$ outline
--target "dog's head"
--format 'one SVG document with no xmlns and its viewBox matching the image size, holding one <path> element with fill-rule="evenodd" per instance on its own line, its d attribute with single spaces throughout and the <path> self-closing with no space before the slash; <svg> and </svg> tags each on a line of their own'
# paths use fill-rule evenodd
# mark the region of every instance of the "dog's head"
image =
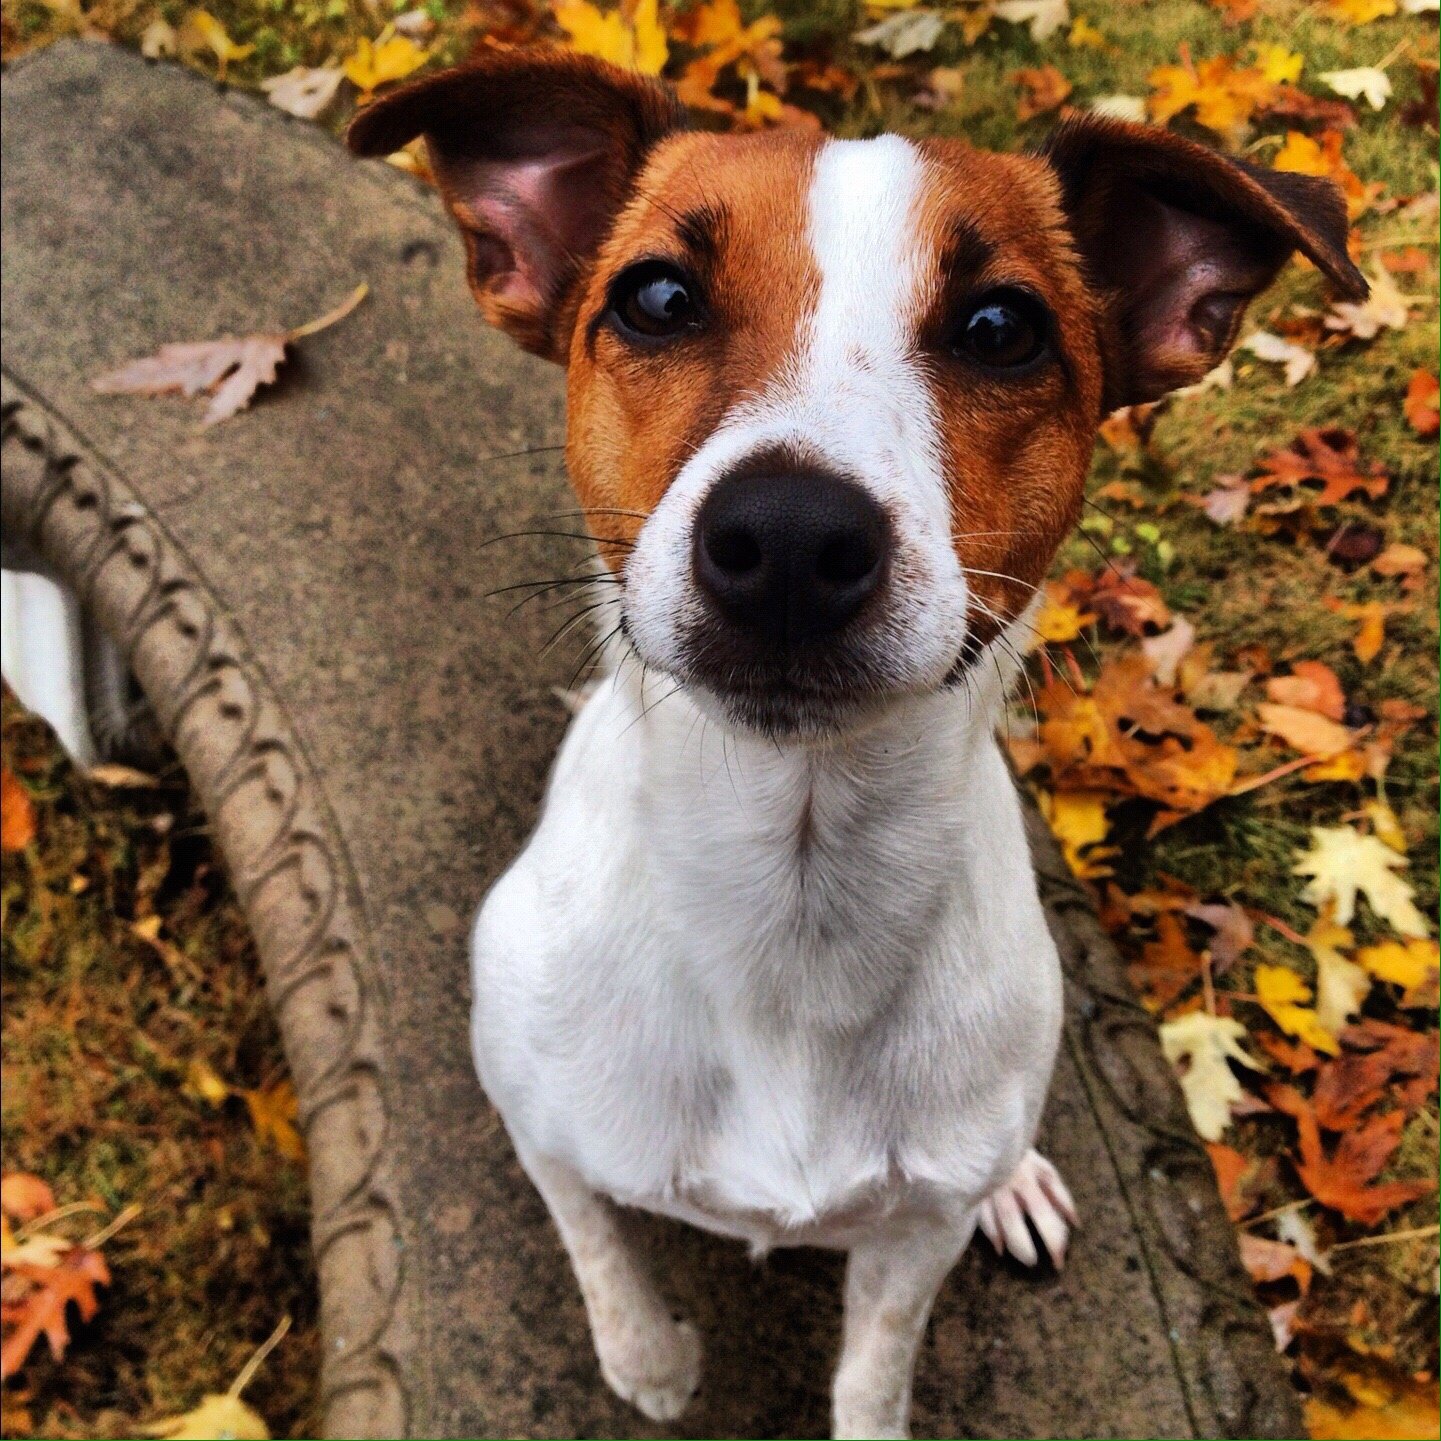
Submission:
<svg viewBox="0 0 1441 1441">
<path fill-rule="evenodd" d="M 1345 207 L 1329 182 L 1245 166 L 1164 130 L 1103 119 L 1067 120 L 1038 155 L 994 155 L 951 140 L 832 140 L 787 130 L 744 136 L 687 132 L 679 105 L 663 86 L 570 53 L 503 52 L 402 88 L 359 114 L 348 137 L 359 154 L 385 154 L 424 134 L 436 178 L 467 243 L 471 286 L 485 316 L 524 346 L 569 367 L 569 473 L 621 590 L 625 633 L 645 662 L 673 675 L 735 722 L 775 732 L 834 729 L 892 699 L 949 685 L 1024 612 L 1060 541 L 1076 520 L 1097 425 L 1106 412 L 1198 380 L 1225 355 L 1248 302 L 1298 249 L 1347 295 L 1364 294 L 1364 281 L 1347 256 Z"/>
</svg>

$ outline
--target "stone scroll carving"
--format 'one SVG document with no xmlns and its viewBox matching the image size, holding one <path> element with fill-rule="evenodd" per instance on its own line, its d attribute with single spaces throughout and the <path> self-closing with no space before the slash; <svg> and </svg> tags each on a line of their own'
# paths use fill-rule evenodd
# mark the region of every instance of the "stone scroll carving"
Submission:
<svg viewBox="0 0 1441 1441">
<path fill-rule="evenodd" d="M 267 988 L 295 1081 L 309 1157 L 313 1242 L 320 1279 L 324 1360 L 321 1380 L 326 1432 L 336 1436 L 407 1436 L 409 1411 L 400 1354 L 402 1260 L 395 1194 L 386 1171 L 385 999 L 371 949 L 361 896 L 325 796 L 283 708 L 199 572 L 159 521 L 59 417 L 7 373 L 3 378 L 4 525 L 23 537 L 73 586 L 126 657 L 187 769 L 215 829 L 264 964 Z"/>
</svg>

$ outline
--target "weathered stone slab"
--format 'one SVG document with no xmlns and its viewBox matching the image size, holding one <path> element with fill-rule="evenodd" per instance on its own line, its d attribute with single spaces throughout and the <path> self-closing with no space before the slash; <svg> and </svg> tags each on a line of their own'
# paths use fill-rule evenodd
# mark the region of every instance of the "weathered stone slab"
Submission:
<svg viewBox="0 0 1441 1441">
<path fill-rule="evenodd" d="M 310 1151 L 326 1346 L 326 1417 L 330 1434 L 382 1436 L 632 1436 L 661 1434 L 610 1396 L 600 1380 L 560 1246 L 475 1083 L 467 1054 L 466 919 L 530 826 L 564 717 L 549 688 L 567 678 L 568 657 L 539 654 L 556 618 L 482 599 L 490 588 L 573 564 L 562 541 L 481 542 L 562 509 L 560 375 L 489 333 L 470 309 L 457 244 L 433 197 L 387 167 L 355 164 L 325 135 L 174 68 L 156 68 L 114 49 L 75 42 L 31 58 L 4 77 L 4 511 L 82 591 L 130 657 L 210 812 L 254 927 L 301 1098 Z M 915 1429 L 923 1436 L 1295 1436 L 1302 1426 L 1169 1071 L 1090 910 L 1039 828 L 1036 858 L 1069 978 L 1069 1021 L 1043 1144 L 1075 1188 L 1085 1221 L 1064 1276 L 1037 1279 L 998 1263 L 980 1243 L 945 1287 L 919 1366 Z M 680 1435 L 823 1436 L 829 1369 L 838 1338 L 839 1262 L 820 1253 L 782 1253 L 754 1268 L 737 1248 L 680 1227 L 636 1217 L 677 1298 L 707 1335 L 708 1376 Z M 255 410 L 202 436 L 188 404 L 95 396 L 90 376 L 162 342 L 294 325 L 328 309 L 364 278 L 373 295 L 344 325 L 314 338 Z"/>
</svg>

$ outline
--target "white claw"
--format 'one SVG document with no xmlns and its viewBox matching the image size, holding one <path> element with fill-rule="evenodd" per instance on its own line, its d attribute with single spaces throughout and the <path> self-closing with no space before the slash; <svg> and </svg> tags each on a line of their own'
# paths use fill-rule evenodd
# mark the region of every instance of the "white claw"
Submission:
<svg viewBox="0 0 1441 1441">
<path fill-rule="evenodd" d="M 978 1225 L 999 1253 L 1010 1252 L 1022 1265 L 1035 1266 L 1040 1258 L 1031 1231 L 1032 1226 L 1058 1270 L 1064 1265 L 1070 1229 L 1079 1223 L 1074 1200 L 1052 1163 L 1032 1149 L 1023 1159 L 1011 1179 L 980 1203 Z"/>
</svg>

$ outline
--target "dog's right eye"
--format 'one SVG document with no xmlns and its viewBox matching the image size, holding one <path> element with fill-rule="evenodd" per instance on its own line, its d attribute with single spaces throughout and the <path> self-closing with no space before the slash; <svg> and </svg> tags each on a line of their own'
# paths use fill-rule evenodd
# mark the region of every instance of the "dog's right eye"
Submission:
<svg viewBox="0 0 1441 1441">
<path fill-rule="evenodd" d="M 695 286 L 679 269 L 664 262 L 651 261 L 634 266 L 617 277 L 611 288 L 610 312 L 620 330 L 631 335 L 651 339 L 668 338 L 700 327 L 701 317 Z"/>
</svg>

